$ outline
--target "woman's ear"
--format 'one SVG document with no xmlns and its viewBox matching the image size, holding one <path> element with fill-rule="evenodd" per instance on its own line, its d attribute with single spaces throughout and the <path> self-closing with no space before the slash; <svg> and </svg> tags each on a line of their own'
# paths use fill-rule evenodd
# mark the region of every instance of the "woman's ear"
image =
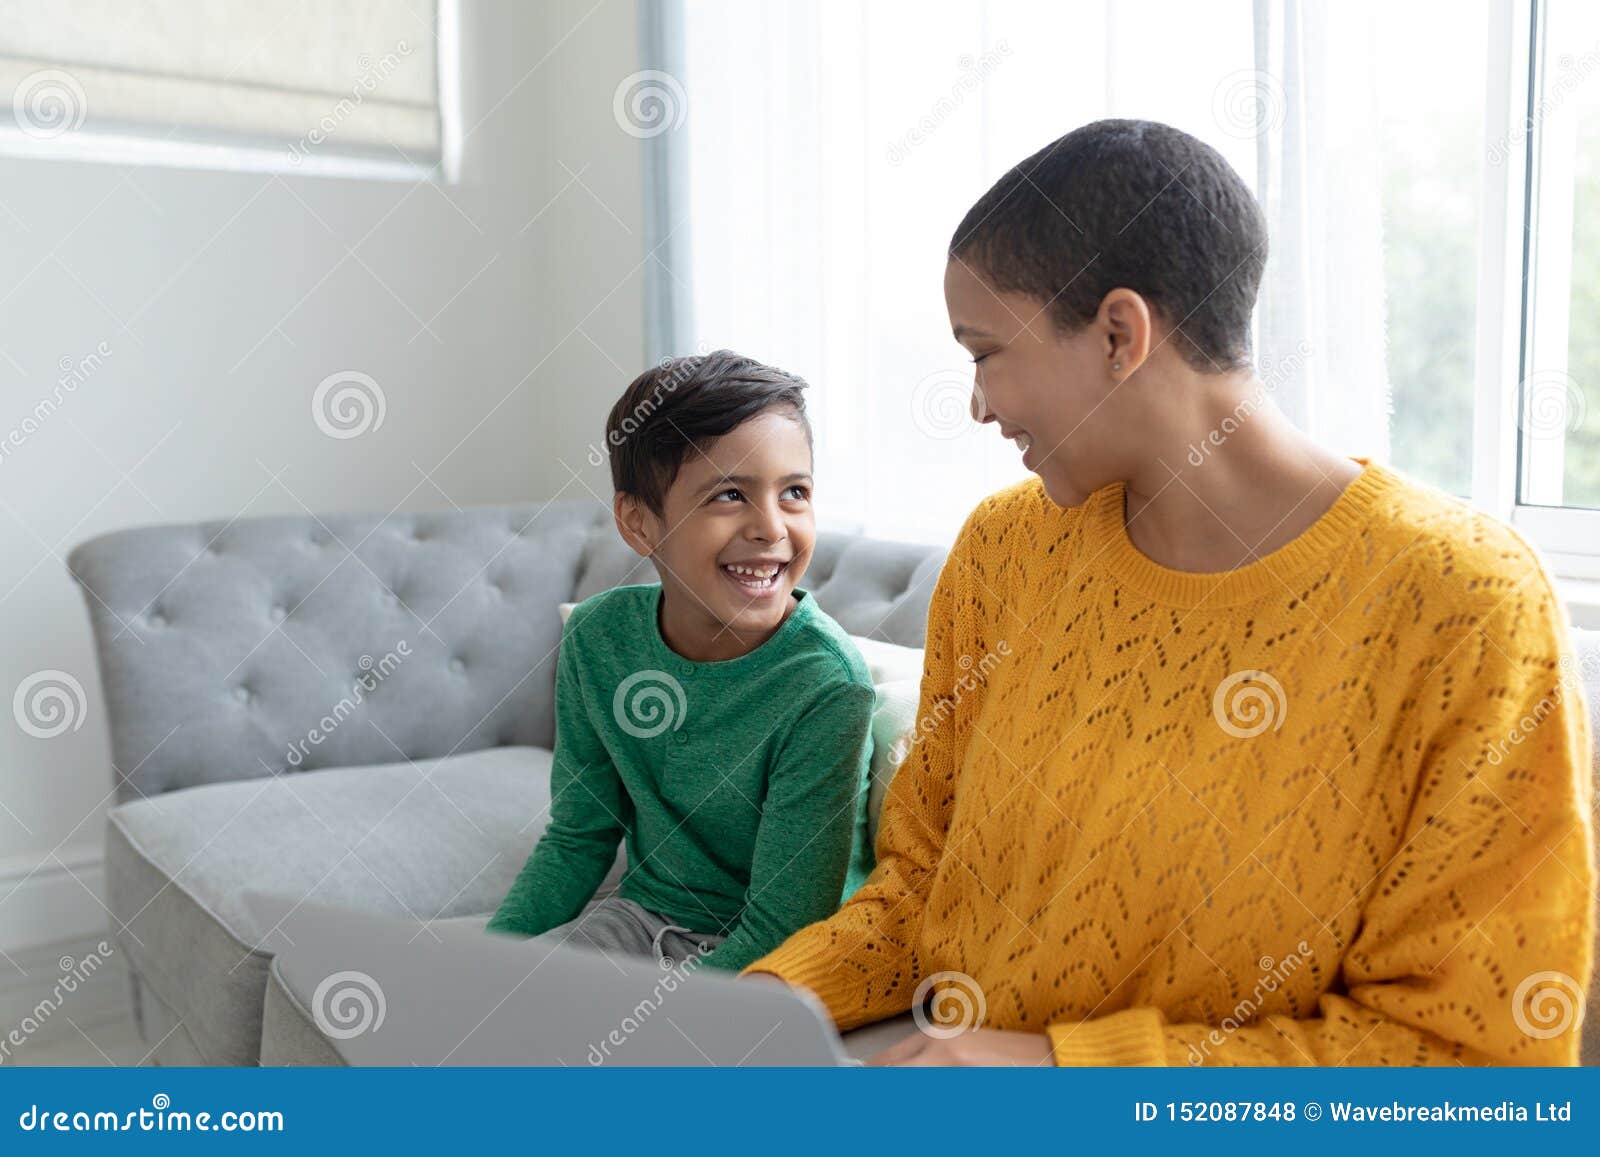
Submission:
<svg viewBox="0 0 1600 1157">
<path fill-rule="evenodd" d="M 642 557 L 651 557 L 655 548 L 655 530 L 657 520 L 642 501 L 634 495 L 619 492 L 614 495 L 614 516 L 617 530 L 629 547 Z"/>
<path fill-rule="evenodd" d="M 1143 296 L 1130 289 L 1119 287 L 1109 292 L 1102 301 L 1098 311 L 1097 322 L 1105 336 L 1105 359 L 1108 373 L 1120 382 L 1137 370 L 1151 354 L 1153 335 L 1153 321 L 1150 308 Z"/>
</svg>

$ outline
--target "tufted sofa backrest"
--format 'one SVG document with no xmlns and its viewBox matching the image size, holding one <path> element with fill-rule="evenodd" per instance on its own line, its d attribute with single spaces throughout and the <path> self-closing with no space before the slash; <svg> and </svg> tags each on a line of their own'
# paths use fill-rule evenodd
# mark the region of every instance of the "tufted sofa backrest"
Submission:
<svg viewBox="0 0 1600 1157">
<path fill-rule="evenodd" d="M 654 581 L 653 571 L 617 539 L 609 511 L 587 500 L 418 514 L 274 517 L 130 529 L 101 535 L 74 548 L 67 563 L 88 604 L 108 716 L 118 798 L 315 768 L 428 759 L 502 744 L 552 745 L 555 650 L 560 637 L 559 602 L 583 598 L 623 582 Z M 913 646 L 923 645 L 928 599 L 945 551 L 823 533 L 803 584 L 848 631 Z"/>
</svg>

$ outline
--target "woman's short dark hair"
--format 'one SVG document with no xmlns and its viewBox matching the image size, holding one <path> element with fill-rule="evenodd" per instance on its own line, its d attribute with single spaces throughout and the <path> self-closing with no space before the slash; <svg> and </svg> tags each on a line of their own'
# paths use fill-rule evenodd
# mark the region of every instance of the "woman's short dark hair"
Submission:
<svg viewBox="0 0 1600 1157">
<path fill-rule="evenodd" d="M 1101 120 L 1072 131 L 1012 168 L 967 213 L 950 242 L 949 257 L 965 262 L 999 290 L 1023 293 L 1046 306 L 1061 332 L 1075 333 L 1094 317 L 1107 292 L 1122 286 L 1140 293 L 1174 332 L 1173 340 L 1188 363 L 1206 372 L 1243 368 L 1249 364 L 1251 317 L 1268 251 L 1265 219 L 1250 189 L 1216 150 L 1186 133 L 1155 121 Z"/>
<path fill-rule="evenodd" d="M 656 515 L 662 515 L 665 497 L 688 454 L 772 408 L 787 408 L 811 437 L 803 396 L 807 383 L 799 377 L 724 348 L 704 355 L 670 358 L 636 377 L 613 407 L 606 422 L 606 439 L 614 490 L 638 497 Z"/>
</svg>

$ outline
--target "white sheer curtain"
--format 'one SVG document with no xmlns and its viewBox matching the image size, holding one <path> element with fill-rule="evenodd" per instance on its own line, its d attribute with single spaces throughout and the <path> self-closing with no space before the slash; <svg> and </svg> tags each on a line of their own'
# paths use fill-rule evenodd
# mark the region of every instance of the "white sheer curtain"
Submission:
<svg viewBox="0 0 1600 1157">
<path fill-rule="evenodd" d="M 810 381 L 818 444 L 818 509 L 823 524 L 894 538 L 944 540 L 981 496 L 1024 475 L 1013 449 L 965 417 L 972 368 L 949 334 L 941 287 L 947 240 L 968 206 L 1007 168 L 1074 126 L 1109 115 L 1163 120 L 1211 142 L 1261 191 L 1273 228 L 1273 255 L 1258 321 L 1258 349 L 1281 403 L 1300 423 L 1347 452 L 1382 453 L 1385 428 L 1382 283 L 1376 151 L 1361 135 L 1363 109 L 1371 106 L 1370 17 L 1295 4 L 1221 0 L 1197 6 L 1170 0 L 1053 3 L 880 0 L 864 6 L 805 0 L 775 5 L 705 0 L 684 6 L 681 68 L 688 109 L 684 132 L 673 137 L 688 202 L 671 215 L 688 237 L 688 310 L 676 322 L 680 351 L 729 346 L 800 373 Z"/>
<path fill-rule="evenodd" d="M 1256 347 L 1265 382 L 1273 385 L 1276 401 L 1298 426 L 1345 453 L 1388 458 L 1388 398 L 1385 347 L 1385 293 L 1377 109 L 1378 5 L 1336 5 L 1298 0 L 1256 0 L 1256 43 L 1261 130 L 1257 136 L 1256 192 L 1268 216 L 1272 252 L 1256 312 Z"/>
</svg>

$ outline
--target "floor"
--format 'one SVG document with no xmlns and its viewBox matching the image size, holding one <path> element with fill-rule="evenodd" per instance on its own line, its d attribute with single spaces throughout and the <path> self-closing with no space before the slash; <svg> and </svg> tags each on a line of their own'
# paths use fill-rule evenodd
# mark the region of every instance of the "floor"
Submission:
<svg viewBox="0 0 1600 1157">
<path fill-rule="evenodd" d="M 149 1062 L 132 1018 L 127 971 L 119 953 L 102 958 L 97 954 L 98 935 L 0 954 L 0 1066 L 135 1066 Z M 68 992 L 58 986 L 69 976 L 76 987 Z"/>
</svg>

